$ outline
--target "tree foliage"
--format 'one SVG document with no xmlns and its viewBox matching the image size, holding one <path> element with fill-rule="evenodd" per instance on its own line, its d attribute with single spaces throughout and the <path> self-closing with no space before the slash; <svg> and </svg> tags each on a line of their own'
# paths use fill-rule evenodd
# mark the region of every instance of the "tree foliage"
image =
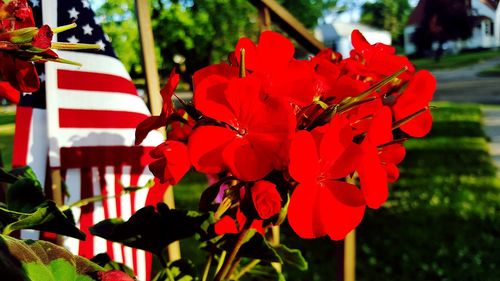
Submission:
<svg viewBox="0 0 500 281">
<path fill-rule="evenodd" d="M 474 19 L 469 10 L 469 1 L 465 0 L 434 0 L 425 2 L 424 11 L 424 15 L 415 32 L 412 39 L 417 48 L 417 53 L 422 55 L 431 50 L 433 42 L 437 42 L 439 45 L 436 55 L 438 59 L 442 52 L 442 45 L 447 41 L 460 39 L 464 40 L 472 36 L 473 24 Z"/>
<path fill-rule="evenodd" d="M 215 0 L 211 1 L 199 0 L 152 0 L 152 22 L 155 39 L 157 58 L 160 69 L 168 70 L 174 66 L 173 57 L 178 54 L 185 58 L 186 73 L 191 73 L 205 65 L 223 60 L 232 49 L 239 38 L 244 35 L 256 40 L 258 32 L 258 11 L 248 0 Z M 102 26 L 111 39 L 117 55 L 121 59 L 132 74 L 142 71 L 140 67 L 140 46 L 135 15 L 134 0 L 106 1 L 96 12 L 103 19 Z M 278 0 L 285 7 L 307 27 L 311 28 L 315 26 L 325 10 L 335 7 L 337 0 Z"/>
<path fill-rule="evenodd" d="M 398 42 L 402 42 L 403 31 L 411 11 L 411 7 L 408 0 L 378 0 L 374 2 L 366 2 L 362 7 L 361 22 L 369 25 L 389 31 L 394 41 Z"/>
</svg>

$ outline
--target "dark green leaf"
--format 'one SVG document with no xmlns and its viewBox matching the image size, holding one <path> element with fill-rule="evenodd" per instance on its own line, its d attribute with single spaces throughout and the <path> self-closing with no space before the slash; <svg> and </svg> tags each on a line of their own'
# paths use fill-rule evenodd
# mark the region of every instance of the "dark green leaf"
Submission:
<svg viewBox="0 0 500 281">
<path fill-rule="evenodd" d="M 110 219 L 102 221 L 90 228 L 91 233 L 111 241 L 118 242 L 128 246 L 149 251 L 161 257 L 161 253 L 166 246 L 172 242 L 189 237 L 201 231 L 200 227 L 207 218 L 208 220 L 208 215 L 196 212 L 174 209 L 169 209 L 167 205 L 163 203 L 159 203 L 156 208 L 149 206 L 143 208 L 138 211 L 126 222 L 121 219 Z"/>
<path fill-rule="evenodd" d="M 33 213 L 22 213 L 0 208 L 0 223 L 4 226 L 3 233 L 8 234 L 15 230 L 26 229 L 32 229 L 51 232 L 72 237 L 83 240 L 85 239 L 85 234 L 78 229 L 75 225 L 72 217 L 69 217 L 58 209 L 53 201 L 46 201 L 37 207 Z"/>
<path fill-rule="evenodd" d="M 196 270 L 194 265 L 191 261 L 182 259 L 181 260 L 177 260 L 169 263 L 166 268 L 165 268 L 156 274 L 152 281 L 191 281 L 198 280 Z"/>
<path fill-rule="evenodd" d="M 30 177 L 23 177 L 14 183 L 7 189 L 6 200 L 7 205 L 9 210 L 20 212 L 29 213 L 35 211 L 36 207 L 45 201 L 45 196 L 41 185 L 39 181 Z"/>
<path fill-rule="evenodd" d="M 45 241 L 34 241 L 30 240 L 24 241 L 13 238 L 8 236 L 0 235 L 0 267 L 2 270 L 2 280 L 39 281 L 57 281 L 61 280 L 76 281 L 89 281 L 94 280 L 91 276 L 104 269 L 82 257 L 73 255 L 64 248 Z"/>
<path fill-rule="evenodd" d="M 304 257 L 303 256 L 300 250 L 296 249 L 291 249 L 287 247 L 284 245 L 278 245 L 278 246 L 274 248 L 278 254 L 284 262 L 297 268 L 300 270 L 304 271 L 308 269 L 308 264 Z"/>
<path fill-rule="evenodd" d="M 282 273 L 278 272 L 274 267 L 269 264 L 259 264 L 251 269 L 249 272 L 242 276 L 243 277 L 239 280 L 242 281 L 285 281 L 285 279 Z"/>
<path fill-rule="evenodd" d="M 18 179 L 18 177 L 6 171 L 2 168 L 0 168 L 0 182 L 11 183 L 13 183 L 17 181 Z"/>
<path fill-rule="evenodd" d="M 133 278 L 135 277 L 133 270 L 124 264 L 111 260 L 111 259 L 108 254 L 104 253 L 102 253 L 93 257 L 91 260 L 93 262 L 104 268 L 105 271 L 114 270 L 118 270 L 124 272 L 128 275 Z"/>
<path fill-rule="evenodd" d="M 255 233 L 247 242 L 243 244 L 238 252 L 238 256 L 243 257 L 258 259 L 269 262 L 276 262 L 283 263 L 280 257 L 277 253 L 269 244 L 260 233 Z M 234 247 L 238 238 L 238 235 L 225 235 L 221 242 L 219 246 L 223 249 L 230 252 Z"/>
</svg>

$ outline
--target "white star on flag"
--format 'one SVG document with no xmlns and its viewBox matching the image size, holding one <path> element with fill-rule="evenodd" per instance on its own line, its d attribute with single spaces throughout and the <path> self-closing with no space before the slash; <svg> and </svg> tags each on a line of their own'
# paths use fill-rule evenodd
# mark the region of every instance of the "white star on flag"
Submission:
<svg viewBox="0 0 500 281">
<path fill-rule="evenodd" d="M 73 35 L 74 36 L 72 36 L 67 39 L 68 41 L 69 42 L 75 44 L 79 42 L 80 40 Z"/>
<path fill-rule="evenodd" d="M 90 5 L 88 1 L 87 0 L 83 0 L 81 1 L 84 8 L 90 9 Z"/>
<path fill-rule="evenodd" d="M 71 18 L 78 19 L 78 15 L 79 13 L 75 8 L 74 6 L 71 10 L 68 10 L 69 16 Z"/>
<path fill-rule="evenodd" d="M 39 74 L 39 76 L 40 82 L 44 82 L 45 81 L 45 77 L 44 73 L 43 73 Z"/>
<path fill-rule="evenodd" d="M 87 24 L 82 27 L 82 28 L 84 32 L 84 34 L 88 35 L 92 35 L 93 28 L 88 24 Z"/>
<path fill-rule="evenodd" d="M 31 3 L 33 7 L 38 7 L 39 5 L 39 0 L 30 0 Z"/>
<path fill-rule="evenodd" d="M 100 50 L 104 51 L 105 49 L 105 45 L 103 41 L 102 40 L 98 40 L 95 44 L 99 45 L 100 46 Z"/>
</svg>

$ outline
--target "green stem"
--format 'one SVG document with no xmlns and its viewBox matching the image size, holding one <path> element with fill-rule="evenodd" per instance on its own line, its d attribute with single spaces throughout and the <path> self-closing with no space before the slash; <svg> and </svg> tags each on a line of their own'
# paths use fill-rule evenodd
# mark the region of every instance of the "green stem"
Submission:
<svg viewBox="0 0 500 281">
<path fill-rule="evenodd" d="M 237 241 L 233 249 L 230 253 L 229 256 L 224 263 L 222 267 L 217 274 L 214 280 L 214 281 L 218 281 L 225 280 L 224 278 L 225 278 L 234 261 L 239 250 L 244 243 L 245 241 L 246 236 L 250 229 L 246 228 L 244 229 L 243 229 L 239 236 Z"/>
<path fill-rule="evenodd" d="M 248 272 L 254 267 L 258 264 L 260 263 L 260 261 L 259 259 L 255 259 L 249 263 L 239 271 L 233 279 L 235 280 L 239 280 L 242 276 Z"/>
<path fill-rule="evenodd" d="M 225 260 L 227 253 L 226 251 L 223 251 L 220 256 L 216 270 L 216 272 L 219 272 L 222 267 L 223 264 Z"/>
<path fill-rule="evenodd" d="M 230 278 L 238 266 L 241 260 L 241 258 L 239 257 L 237 258 L 236 258 L 229 270 L 227 274 L 226 275 L 227 278 Z"/>
<path fill-rule="evenodd" d="M 210 253 L 204 267 L 204 269 L 201 281 L 205 281 L 207 280 L 210 269 L 211 264 L 213 259 L 213 253 Z"/>
</svg>

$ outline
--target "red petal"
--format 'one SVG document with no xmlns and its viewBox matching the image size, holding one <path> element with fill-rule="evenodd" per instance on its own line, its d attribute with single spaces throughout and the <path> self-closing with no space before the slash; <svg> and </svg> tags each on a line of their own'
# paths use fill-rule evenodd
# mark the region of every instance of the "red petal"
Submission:
<svg viewBox="0 0 500 281">
<path fill-rule="evenodd" d="M 234 54 L 239 65 L 240 64 L 242 63 L 240 61 L 241 57 L 241 49 L 245 49 L 245 68 L 251 70 L 255 70 L 258 59 L 256 45 L 248 38 L 244 37 L 240 39 L 239 40 L 235 48 L 235 50 Z"/>
<path fill-rule="evenodd" d="M 163 113 L 159 116 L 152 116 L 148 117 L 140 123 L 137 126 L 135 133 L 135 145 L 139 145 L 146 138 L 150 131 L 154 130 L 166 125 L 166 119 Z"/>
<path fill-rule="evenodd" d="M 269 153 L 252 144 L 245 138 L 236 138 L 227 145 L 223 152 L 223 157 L 225 165 L 229 168 L 230 172 L 238 178 L 245 181 L 255 181 L 261 179 L 273 169 L 273 158 L 269 157 Z"/>
<path fill-rule="evenodd" d="M 382 162 L 397 164 L 398 164 L 404 159 L 406 152 L 404 147 L 402 143 L 397 143 L 391 145 L 385 146 L 381 149 L 380 158 Z"/>
<path fill-rule="evenodd" d="M 158 156 L 159 151 L 163 152 L 163 158 L 154 162 L 149 165 L 151 172 L 159 179 L 161 183 L 167 182 L 172 185 L 177 184 L 182 178 L 189 169 L 190 167 L 188 152 L 186 145 L 180 142 L 174 141 L 168 141 L 156 148 L 152 152 L 153 156 Z"/>
<path fill-rule="evenodd" d="M 411 80 L 406 90 L 398 97 L 394 106 L 393 106 L 396 119 L 399 120 L 408 116 L 414 113 L 423 108 L 427 107 L 429 102 L 432 98 L 436 88 L 436 81 L 434 77 L 430 72 L 424 70 L 416 72 Z"/>
<path fill-rule="evenodd" d="M 14 88 L 7 82 L 0 82 L 0 97 L 3 97 L 13 103 L 18 103 L 20 99 L 20 92 Z"/>
<path fill-rule="evenodd" d="M 270 80 L 266 85 L 266 92 L 270 95 L 285 98 L 296 104 L 303 106 L 311 104 L 315 93 L 315 88 L 316 84 L 314 70 L 314 64 L 309 61 L 301 61 L 291 60 L 285 69 L 274 74 Z"/>
<path fill-rule="evenodd" d="M 227 234 L 232 233 L 230 234 L 235 234 L 239 233 L 235 222 L 233 218 L 232 218 L 228 215 L 224 216 L 220 219 L 220 220 L 216 222 L 214 227 L 215 229 L 215 233 L 220 236 L 221 235 Z"/>
<path fill-rule="evenodd" d="M 172 102 L 172 96 L 178 84 L 180 79 L 180 75 L 176 73 L 175 68 L 173 68 L 169 76 L 167 84 L 161 89 L 160 93 L 162 97 L 163 101 L 163 112 L 168 115 L 172 110 L 173 107 Z"/>
<path fill-rule="evenodd" d="M 213 126 L 203 126 L 196 128 L 189 139 L 188 147 L 190 159 L 192 164 L 198 171 L 203 173 L 214 174 L 222 172 L 225 168 L 222 155 L 223 151 L 236 136 L 233 132 L 225 128 Z"/>
<path fill-rule="evenodd" d="M 432 127 L 432 116 L 429 109 L 426 110 L 426 111 L 420 114 L 407 122 L 400 127 L 402 131 L 413 137 L 422 137 L 428 134 L 430 131 Z"/>
<path fill-rule="evenodd" d="M 194 91 L 194 95 L 193 97 L 196 108 L 206 115 L 215 119 L 229 123 L 231 123 L 235 118 L 229 107 L 225 92 L 226 89 L 230 80 L 237 77 L 237 69 L 226 64 L 216 64 L 204 68 L 196 72 L 193 77 Z"/>
<path fill-rule="evenodd" d="M 337 179 L 344 178 L 355 170 L 360 160 L 362 155 L 362 151 L 359 145 L 354 143 L 350 143 L 352 144 L 347 148 L 343 152 L 328 169 L 327 174 L 327 179 Z"/>
<path fill-rule="evenodd" d="M 356 29 L 352 31 L 351 36 L 352 44 L 354 48 L 360 51 L 371 47 L 371 45 L 365 38 L 359 30 Z"/>
<path fill-rule="evenodd" d="M 293 192 L 290 201 L 288 209 L 288 221 L 293 230 L 302 238 L 314 238 L 321 237 L 327 234 L 326 230 L 325 230 L 321 221 L 321 211 L 319 205 L 321 193 L 320 195 L 320 187 L 314 183 L 312 184 L 299 184 Z"/>
<path fill-rule="evenodd" d="M 363 143 L 363 155 L 359 163 L 358 170 L 361 185 L 361 189 L 364 194 L 365 200 L 368 206 L 375 209 L 379 207 L 387 200 L 388 194 L 387 176 L 386 172 L 382 166 L 378 154 L 378 149 L 367 143 Z"/>
<path fill-rule="evenodd" d="M 360 224 L 364 214 L 365 206 L 361 191 L 356 186 L 343 182 L 332 181 L 334 182 L 329 182 L 321 188 L 320 205 L 320 209 L 321 221 L 330 238 L 334 240 L 339 240 L 344 239 L 347 234 Z"/>
<path fill-rule="evenodd" d="M 385 169 L 387 174 L 388 182 L 392 183 L 396 182 L 399 177 L 399 170 L 395 164 L 391 163 L 387 163 L 383 166 Z"/>
<path fill-rule="evenodd" d="M 325 133 L 321 141 L 320 146 L 320 159 L 328 161 L 336 161 L 344 151 L 346 147 L 350 146 L 352 143 L 353 135 L 347 119 L 343 116 L 335 115 L 329 124 L 325 126 Z"/>
<path fill-rule="evenodd" d="M 298 131 L 294 137 L 290 147 L 290 156 L 289 173 L 295 180 L 302 183 L 307 182 L 314 182 L 319 174 L 319 163 L 318 154 L 315 142 L 311 134 L 306 131 Z"/>
<path fill-rule="evenodd" d="M 368 130 L 367 136 L 365 141 L 368 141 L 375 146 L 383 144 L 392 141 L 393 138 L 392 133 L 392 112 L 388 107 L 384 106 L 376 113 L 374 117 Z"/>
<path fill-rule="evenodd" d="M 295 49 L 294 46 L 289 39 L 278 33 L 270 31 L 266 31 L 261 33 L 258 44 L 257 48 L 258 62 L 258 70 L 264 72 L 271 72 L 276 70 L 287 66 L 289 61 L 293 58 L 294 53 Z"/>
</svg>

